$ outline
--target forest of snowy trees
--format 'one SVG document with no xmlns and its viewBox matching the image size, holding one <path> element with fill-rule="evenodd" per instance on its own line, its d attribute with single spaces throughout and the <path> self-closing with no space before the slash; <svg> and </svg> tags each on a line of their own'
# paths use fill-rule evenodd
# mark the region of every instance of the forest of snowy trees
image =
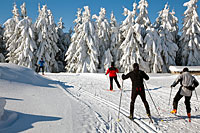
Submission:
<svg viewBox="0 0 200 133">
<path fill-rule="evenodd" d="M 175 11 L 170 9 L 168 4 L 164 5 L 154 23 L 151 22 L 148 16 L 148 4 L 147 0 L 140 0 L 139 3 L 134 2 L 131 10 L 124 7 L 123 15 L 126 17 L 121 23 L 118 23 L 113 12 L 110 15 L 110 19 L 106 18 L 106 8 L 101 8 L 98 14 L 91 14 L 89 6 L 78 8 L 75 21 L 74 19 L 74 28 L 67 33 L 63 31 L 65 27 L 61 17 L 59 21 L 56 25 L 52 12 L 47 8 L 47 4 L 42 6 L 38 5 L 38 17 L 34 23 L 32 19 L 28 17 L 25 2 L 20 7 L 20 12 L 15 3 L 12 11 L 13 17 L 7 20 L 4 24 L 0 25 L 0 62 L 4 62 L 13 63 L 34 69 L 42 57 L 45 62 L 45 71 L 50 72 L 71 72 L 75 73 L 86 72 L 94 73 L 99 72 L 105 72 L 112 62 L 119 68 L 120 72 L 130 72 L 133 68 L 132 64 L 136 62 L 140 64 L 140 68 L 147 72 L 157 73 L 160 72 L 169 72 L 169 65 L 184 65 L 193 66 L 200 65 L 200 21 L 197 12 L 197 4 L 198 0 L 191 0 L 182 5 L 188 8 L 184 11 L 183 25 L 182 29 L 179 29 L 178 24 L 178 19 L 175 15 Z"/>
</svg>

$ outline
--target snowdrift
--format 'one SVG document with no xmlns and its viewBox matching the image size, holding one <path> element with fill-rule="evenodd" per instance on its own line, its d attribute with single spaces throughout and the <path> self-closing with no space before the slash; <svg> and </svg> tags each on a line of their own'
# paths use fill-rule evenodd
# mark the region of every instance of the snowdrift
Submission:
<svg viewBox="0 0 200 133">
<path fill-rule="evenodd" d="M 11 82 L 16 82 L 20 83 L 34 85 L 34 86 L 38 86 L 51 87 L 47 84 L 55 83 L 55 82 L 48 79 L 44 78 L 30 69 L 25 67 L 19 66 L 14 64 L 6 63 L 0 63 L 0 80 L 3 80 Z M 1 97 L 0 100 L 0 129 L 3 129 L 13 124 L 16 120 L 18 116 L 18 115 L 16 112 L 7 110 L 4 110 L 5 104 L 6 106 L 6 101 L 4 97 Z M 5 88 L 8 89 L 10 88 Z"/>
<path fill-rule="evenodd" d="M 21 66 L 16 65 L 11 63 L 0 63 L 0 77 L 1 79 L 10 81 L 22 83 L 29 84 L 37 86 L 46 86 L 47 84 L 56 83 L 51 80 L 45 78 L 41 76 L 32 70 L 28 68 Z"/>
</svg>

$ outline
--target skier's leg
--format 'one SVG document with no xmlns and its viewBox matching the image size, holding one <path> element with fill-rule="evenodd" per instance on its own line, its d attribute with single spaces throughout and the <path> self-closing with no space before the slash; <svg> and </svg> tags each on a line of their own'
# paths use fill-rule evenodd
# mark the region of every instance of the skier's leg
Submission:
<svg viewBox="0 0 200 133">
<path fill-rule="evenodd" d="M 44 66 L 42 66 L 42 73 L 44 76 Z"/>
<path fill-rule="evenodd" d="M 146 113 L 150 116 L 151 114 L 150 115 L 150 110 L 148 102 L 147 102 L 144 89 L 139 89 L 141 90 L 140 93 L 139 93 L 142 100 L 146 109 Z"/>
<path fill-rule="evenodd" d="M 39 66 L 38 70 L 38 74 L 40 72 L 41 66 Z"/>
<path fill-rule="evenodd" d="M 188 113 L 186 114 L 191 113 L 191 107 L 190 102 L 191 96 L 185 96 L 185 103 L 187 112 Z"/>
<path fill-rule="evenodd" d="M 132 91 L 131 99 L 130 108 L 130 116 L 134 117 L 133 116 L 134 110 L 134 105 L 136 98 L 138 94 L 137 91 Z"/>
<path fill-rule="evenodd" d="M 110 90 L 113 90 L 113 77 L 110 77 Z"/>
<path fill-rule="evenodd" d="M 114 79 L 118 87 L 118 88 L 122 88 L 121 87 L 117 79 L 117 75 L 115 78 L 114 76 Z"/>
<path fill-rule="evenodd" d="M 178 106 L 178 104 L 179 100 L 184 96 L 180 95 L 181 89 L 181 87 L 174 98 L 173 105 L 173 109 L 177 110 Z"/>
</svg>

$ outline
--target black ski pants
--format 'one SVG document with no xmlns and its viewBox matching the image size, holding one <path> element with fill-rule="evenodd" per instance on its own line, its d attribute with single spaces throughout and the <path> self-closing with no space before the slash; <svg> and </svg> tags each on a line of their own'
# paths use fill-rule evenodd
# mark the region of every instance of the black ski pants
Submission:
<svg viewBox="0 0 200 133">
<path fill-rule="evenodd" d="M 39 66 L 38 72 L 40 72 L 41 67 L 42 69 L 42 74 L 44 74 L 44 66 Z"/>
<path fill-rule="evenodd" d="M 145 92 L 144 88 L 133 88 L 132 91 L 131 101 L 130 106 L 130 115 L 134 116 L 133 115 L 134 111 L 134 104 L 136 99 L 138 95 L 140 96 L 143 102 L 146 109 L 146 113 L 150 115 L 151 115 L 150 112 L 149 104 L 148 103 L 146 99 Z"/>
<path fill-rule="evenodd" d="M 119 89 L 121 87 L 117 79 L 117 76 L 114 77 L 110 77 L 110 90 L 113 90 L 113 79 L 114 79 Z"/>
<path fill-rule="evenodd" d="M 180 94 L 181 90 L 181 86 L 179 89 L 179 90 L 174 98 L 173 104 L 173 108 L 177 110 L 178 106 L 178 104 L 179 100 L 184 96 Z M 191 96 L 185 96 L 185 101 L 186 109 L 187 113 L 191 113 L 191 107 L 190 102 Z"/>
</svg>

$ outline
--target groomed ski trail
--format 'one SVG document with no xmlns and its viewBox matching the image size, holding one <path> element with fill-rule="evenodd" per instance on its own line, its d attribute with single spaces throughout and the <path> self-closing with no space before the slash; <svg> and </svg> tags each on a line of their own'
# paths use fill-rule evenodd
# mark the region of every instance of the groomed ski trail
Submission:
<svg viewBox="0 0 200 133">
<path fill-rule="evenodd" d="M 139 125 L 139 128 L 143 129 L 144 132 L 149 132 L 153 133 L 153 132 L 157 133 L 155 132 L 160 132 L 159 127 L 157 127 L 151 123 L 149 122 L 150 123 L 141 120 L 136 116 L 133 117 L 137 118 L 133 120 L 135 121 L 130 120 L 127 118 L 125 118 L 129 121 L 130 121 L 134 122 L 138 127 Z M 93 94 L 84 90 L 82 90 L 81 93 L 81 95 L 84 95 L 88 97 L 88 96 L 92 98 L 93 99 L 94 99 L 100 103 L 105 105 L 108 106 L 116 111 L 116 115 L 118 112 L 119 105 L 117 105 L 98 96 L 96 96 Z M 80 100 L 76 94 L 73 94 L 70 90 L 66 90 L 63 84 L 61 82 L 59 85 L 61 89 L 63 89 L 66 94 L 68 95 L 70 93 L 74 98 L 75 96 L 75 98 Z M 121 108 L 120 114 L 126 117 L 129 115 L 128 111 L 122 107 Z"/>
</svg>

